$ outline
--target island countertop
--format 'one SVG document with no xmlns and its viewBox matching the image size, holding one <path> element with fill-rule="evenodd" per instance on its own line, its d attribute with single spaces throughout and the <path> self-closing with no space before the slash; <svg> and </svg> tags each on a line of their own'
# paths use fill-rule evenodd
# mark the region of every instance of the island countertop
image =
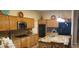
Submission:
<svg viewBox="0 0 79 59">
<path fill-rule="evenodd" d="M 70 37 L 71 36 L 61 35 L 57 35 L 53 37 L 48 35 L 43 38 L 40 38 L 39 41 L 46 42 L 53 42 L 60 43 L 64 43 L 64 45 L 68 45 Z"/>
</svg>

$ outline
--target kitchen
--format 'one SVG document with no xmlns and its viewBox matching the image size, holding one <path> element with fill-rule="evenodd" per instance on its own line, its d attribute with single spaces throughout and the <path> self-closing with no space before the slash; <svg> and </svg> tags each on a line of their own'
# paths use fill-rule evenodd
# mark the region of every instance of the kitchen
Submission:
<svg viewBox="0 0 79 59">
<path fill-rule="evenodd" d="M 72 16 L 72 11 L 70 10 L 2 10 L 4 11 L 0 11 L 0 36 L 1 40 L 0 38 L 0 46 L 3 48 L 71 48 L 71 35 L 72 37 L 71 32 Z"/>
</svg>

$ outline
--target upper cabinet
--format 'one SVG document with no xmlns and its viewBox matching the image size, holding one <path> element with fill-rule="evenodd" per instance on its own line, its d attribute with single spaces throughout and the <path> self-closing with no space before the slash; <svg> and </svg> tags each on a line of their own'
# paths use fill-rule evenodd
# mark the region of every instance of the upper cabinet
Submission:
<svg viewBox="0 0 79 59">
<path fill-rule="evenodd" d="M 58 22 L 55 20 L 45 19 L 41 19 L 43 20 L 39 20 L 38 23 L 41 24 L 46 24 L 46 27 L 58 27 Z"/>
<path fill-rule="evenodd" d="M 9 29 L 9 21 L 8 16 L 2 15 L 0 15 L 0 31 L 8 31 Z"/>
<path fill-rule="evenodd" d="M 24 18 L 26 17 L 22 18 L 15 16 L 10 16 L 0 15 L 0 31 L 4 31 L 13 30 L 17 30 L 18 22 L 25 22 L 27 25 L 26 29 L 27 28 L 28 29 L 32 29 L 34 26 L 34 19 L 30 18 Z"/>
<path fill-rule="evenodd" d="M 28 29 L 32 29 L 34 26 L 34 19 L 30 18 L 24 18 L 26 17 L 22 18 L 18 17 L 17 20 L 18 18 L 18 22 L 25 22 L 27 25 L 26 29 L 27 28 Z"/>
<path fill-rule="evenodd" d="M 47 20 L 47 27 L 58 27 L 58 22 L 55 20 Z"/>
<path fill-rule="evenodd" d="M 40 24 L 46 24 L 46 20 L 44 19 L 41 20 L 41 19 L 37 22 Z"/>
<path fill-rule="evenodd" d="M 9 27 L 10 25 L 10 30 L 17 30 L 17 23 L 18 21 L 16 16 L 9 16 L 9 20 L 10 22 Z"/>
<path fill-rule="evenodd" d="M 34 19 L 30 18 L 23 18 L 23 21 L 27 24 L 27 28 L 30 29 L 34 27 Z"/>
</svg>

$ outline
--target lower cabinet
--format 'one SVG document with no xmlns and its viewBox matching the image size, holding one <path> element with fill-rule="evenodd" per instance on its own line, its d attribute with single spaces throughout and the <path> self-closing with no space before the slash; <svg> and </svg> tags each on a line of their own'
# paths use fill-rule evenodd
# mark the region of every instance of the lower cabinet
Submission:
<svg viewBox="0 0 79 59">
<path fill-rule="evenodd" d="M 39 48 L 51 48 L 51 43 L 49 42 L 43 42 L 39 41 Z"/>
<path fill-rule="evenodd" d="M 27 47 L 30 48 L 37 44 L 38 42 L 38 35 L 36 33 L 35 35 L 31 35 L 28 37 L 27 38 L 28 41 L 24 43 L 27 43 Z"/>
<path fill-rule="evenodd" d="M 16 48 L 21 48 L 21 39 L 20 41 L 17 37 L 17 39 L 13 40 L 13 42 Z"/>
<path fill-rule="evenodd" d="M 34 36 L 33 34 L 34 42 L 33 40 L 34 44 L 34 45 L 38 43 L 38 39 L 39 39 L 37 34 L 35 34 Z"/>
<path fill-rule="evenodd" d="M 38 43 L 38 35 L 36 33 L 35 35 L 31 35 L 27 37 L 15 38 L 13 41 L 14 44 L 16 48 L 30 48 Z"/>
<path fill-rule="evenodd" d="M 21 48 L 26 48 L 30 47 L 30 37 L 26 37 L 21 39 L 21 45 L 22 43 Z"/>
</svg>

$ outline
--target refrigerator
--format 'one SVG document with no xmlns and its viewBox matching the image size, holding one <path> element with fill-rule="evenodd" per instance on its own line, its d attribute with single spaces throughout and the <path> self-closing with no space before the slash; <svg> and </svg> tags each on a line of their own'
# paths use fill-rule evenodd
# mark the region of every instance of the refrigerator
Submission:
<svg viewBox="0 0 79 59">
<path fill-rule="evenodd" d="M 38 27 L 38 31 L 39 37 L 45 37 L 46 31 L 46 25 L 44 24 L 39 24 Z"/>
</svg>

